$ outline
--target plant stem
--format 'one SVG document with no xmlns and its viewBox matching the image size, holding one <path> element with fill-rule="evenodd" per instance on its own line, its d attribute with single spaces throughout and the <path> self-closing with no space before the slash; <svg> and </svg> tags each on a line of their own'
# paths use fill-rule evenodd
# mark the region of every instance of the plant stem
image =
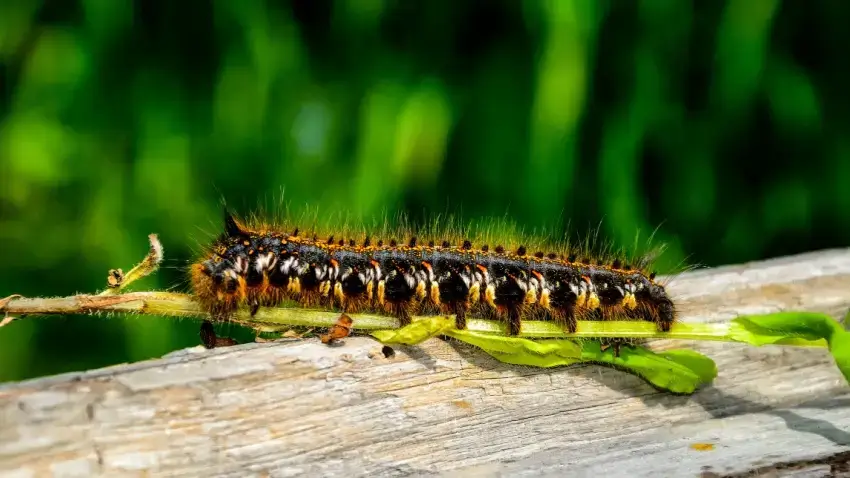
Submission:
<svg viewBox="0 0 850 478">
<path fill-rule="evenodd" d="M 0 301 L 0 312 L 17 315 L 53 315 L 111 313 L 137 314 L 158 316 L 211 318 L 190 295 L 167 292 L 134 292 L 114 295 L 82 295 L 54 298 L 24 298 L 16 295 Z M 537 338 L 598 338 L 602 337 L 621 338 L 735 341 L 733 333 L 734 323 L 675 323 L 670 332 L 659 332 L 654 323 L 641 321 L 579 321 L 576 334 L 566 334 L 558 324 L 542 321 L 525 321 L 522 326 L 520 337 Z M 235 312 L 229 321 L 251 328 L 258 329 L 272 325 L 278 326 L 331 327 L 336 323 L 339 312 L 298 308 L 262 308 L 252 317 L 247 309 L 242 308 Z M 349 314 L 353 320 L 355 330 L 369 331 L 399 328 L 399 322 L 394 318 L 368 314 Z M 506 331 L 505 325 L 496 321 L 471 319 L 466 322 L 470 331 L 505 335 Z M 811 346 L 824 347 L 825 341 L 785 340 L 785 345 Z M 424 317 L 414 317 L 414 321 Z"/>
</svg>

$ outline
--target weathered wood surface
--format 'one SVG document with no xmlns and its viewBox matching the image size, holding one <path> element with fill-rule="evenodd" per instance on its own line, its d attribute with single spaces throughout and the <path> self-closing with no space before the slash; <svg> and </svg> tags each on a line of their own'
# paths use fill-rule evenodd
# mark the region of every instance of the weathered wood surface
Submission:
<svg viewBox="0 0 850 478">
<path fill-rule="evenodd" d="M 768 346 L 759 348 L 729 343 L 674 344 L 662 341 L 659 346 L 689 345 L 715 359 L 721 372 L 713 385 L 685 398 L 657 391 L 633 375 L 599 366 L 578 366 L 547 370 L 501 364 L 473 348 L 434 339 L 418 347 L 395 348 L 395 357 L 385 358 L 378 343 L 366 337 L 356 337 L 333 349 L 314 340 L 253 344 L 210 351 L 191 349 L 157 360 L 0 386 L 0 477 L 55 476 L 412 476 L 717 476 L 755 473 L 765 476 L 840 476 L 850 460 L 850 390 L 825 350 Z M 686 321 L 723 321 L 743 313 L 760 313 L 793 308 L 828 312 L 838 317 L 850 307 L 850 250 L 833 250 L 758 263 L 687 273 L 670 285 Z M 697 451 L 692 444 L 713 444 L 713 450 Z"/>
</svg>

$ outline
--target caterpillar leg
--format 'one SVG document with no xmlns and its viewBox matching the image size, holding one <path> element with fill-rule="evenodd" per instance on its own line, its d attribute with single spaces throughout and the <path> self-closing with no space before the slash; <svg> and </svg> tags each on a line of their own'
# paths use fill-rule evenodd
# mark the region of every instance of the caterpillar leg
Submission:
<svg viewBox="0 0 850 478">
<path fill-rule="evenodd" d="M 201 325 L 199 334 L 202 342 L 205 348 L 210 349 L 220 347 L 238 345 L 237 341 L 228 337 L 218 337 L 211 322 L 205 320 Z"/>
<path fill-rule="evenodd" d="M 545 312 L 545 320 L 553 321 L 554 322 L 561 327 L 568 333 L 573 334 L 577 332 L 577 319 L 574 311 L 572 307 L 556 310 L 558 311 L 550 310 Z"/>
<path fill-rule="evenodd" d="M 508 334 L 512 336 L 520 335 L 521 327 L 521 308 L 518 306 L 508 307 L 507 313 L 508 323 Z"/>
<path fill-rule="evenodd" d="M 465 303 L 458 303 L 454 304 L 453 308 L 455 316 L 455 325 L 458 330 L 465 330 L 467 326 L 466 318 L 467 306 Z"/>
<path fill-rule="evenodd" d="M 600 339 L 600 348 L 603 353 L 609 349 L 613 349 L 614 357 L 620 357 L 620 352 L 622 347 L 633 347 L 636 345 L 628 339 L 610 338 Z"/>
<path fill-rule="evenodd" d="M 409 309 L 406 303 L 398 303 L 397 304 L 393 304 L 394 314 L 402 327 L 410 324 L 412 321 Z"/>
</svg>

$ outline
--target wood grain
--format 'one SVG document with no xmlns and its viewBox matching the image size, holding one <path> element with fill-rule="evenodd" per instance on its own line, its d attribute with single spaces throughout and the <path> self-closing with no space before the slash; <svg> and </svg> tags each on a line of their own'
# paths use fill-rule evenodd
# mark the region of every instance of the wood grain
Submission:
<svg viewBox="0 0 850 478">
<path fill-rule="evenodd" d="M 316 339 L 245 345 L 208 351 L 199 347 L 176 352 L 162 359 L 0 386 L 0 477 L 59 476 L 485 476 L 747 476 L 841 476 L 850 460 L 850 390 L 826 350 L 769 346 L 758 348 L 733 343 L 654 343 L 660 349 L 685 345 L 712 356 L 721 371 L 714 384 L 690 396 L 675 396 L 655 390 L 640 379 L 623 372 L 591 365 L 544 370 L 502 364 L 465 344 L 434 339 L 416 347 L 396 347 L 394 357 L 384 357 L 379 343 L 367 337 L 350 337 L 342 347 L 327 347 Z M 690 272 L 675 278 L 669 289 L 678 298 L 684 321 L 723 321 L 742 314 L 798 309 L 828 312 L 838 318 L 850 307 L 850 250 L 832 250 L 763 262 Z"/>
</svg>

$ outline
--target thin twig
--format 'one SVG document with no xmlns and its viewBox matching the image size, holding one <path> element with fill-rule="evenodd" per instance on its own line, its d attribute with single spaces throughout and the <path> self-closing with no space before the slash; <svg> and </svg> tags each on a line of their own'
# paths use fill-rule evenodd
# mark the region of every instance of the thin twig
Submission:
<svg viewBox="0 0 850 478">
<path fill-rule="evenodd" d="M 45 315 L 90 314 L 104 312 L 175 317 L 211 318 L 190 295 L 170 292 L 134 292 L 110 296 L 96 295 L 82 295 L 54 298 L 8 298 L 0 301 L 0 312 L 22 315 Z M 568 334 L 557 324 L 544 321 L 525 321 L 519 337 L 538 338 L 588 338 L 615 337 L 630 338 L 729 341 L 730 328 L 729 323 L 675 323 L 670 332 L 659 332 L 654 323 L 638 321 L 579 321 L 576 333 Z M 228 321 L 257 330 L 268 330 L 279 326 L 324 328 L 335 326 L 340 315 L 331 311 L 297 308 L 262 308 L 252 317 L 249 310 L 243 308 L 236 311 Z M 395 318 L 368 314 L 349 314 L 353 320 L 353 330 L 364 331 L 395 329 L 401 325 Z M 506 326 L 498 321 L 471 319 L 467 321 L 467 330 L 505 335 Z M 819 341 L 801 341 L 796 345 L 809 346 L 825 346 Z M 424 316 L 411 318 L 415 321 L 431 318 Z"/>
</svg>

